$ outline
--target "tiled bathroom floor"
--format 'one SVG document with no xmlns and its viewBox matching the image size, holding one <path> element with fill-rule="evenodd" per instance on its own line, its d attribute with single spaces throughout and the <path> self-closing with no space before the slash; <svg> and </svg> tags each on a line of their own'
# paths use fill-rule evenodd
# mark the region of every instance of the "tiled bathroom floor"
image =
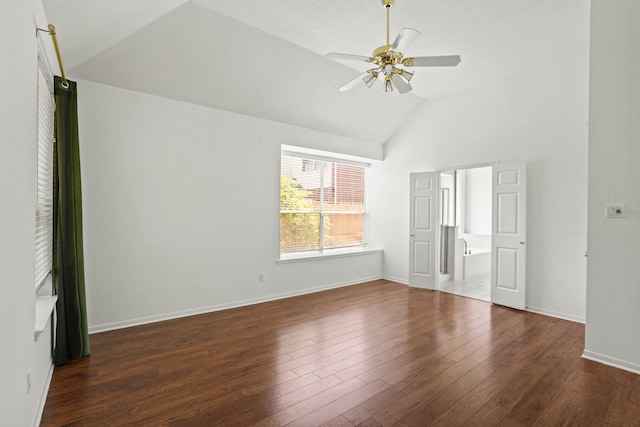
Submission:
<svg viewBox="0 0 640 427">
<path fill-rule="evenodd" d="M 440 282 L 439 286 L 439 290 L 442 291 L 489 302 L 491 301 L 490 296 L 490 289 L 491 273 L 486 273 L 459 280 L 452 280 Z"/>
</svg>

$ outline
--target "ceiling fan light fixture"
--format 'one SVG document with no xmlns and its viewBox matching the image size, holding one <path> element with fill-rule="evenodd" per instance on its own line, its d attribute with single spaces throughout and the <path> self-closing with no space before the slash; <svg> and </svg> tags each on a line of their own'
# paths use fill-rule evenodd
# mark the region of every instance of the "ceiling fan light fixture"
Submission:
<svg viewBox="0 0 640 427">
<path fill-rule="evenodd" d="M 378 77 L 378 72 L 374 70 L 371 70 L 363 79 L 364 83 L 370 88 L 374 83 Z"/>
<path fill-rule="evenodd" d="M 412 79 L 414 73 L 407 70 L 398 68 L 399 72 L 397 73 L 406 80 L 409 81 Z"/>
<path fill-rule="evenodd" d="M 393 91 L 393 87 L 391 77 L 391 75 L 390 75 L 385 78 L 385 83 L 384 88 L 385 92 L 389 92 Z"/>
</svg>

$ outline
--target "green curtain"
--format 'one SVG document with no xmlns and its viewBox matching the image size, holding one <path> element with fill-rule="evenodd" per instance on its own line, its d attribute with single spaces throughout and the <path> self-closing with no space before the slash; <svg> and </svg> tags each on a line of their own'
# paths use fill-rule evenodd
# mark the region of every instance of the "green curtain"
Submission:
<svg viewBox="0 0 640 427">
<path fill-rule="evenodd" d="M 83 248 L 82 205 L 77 106 L 77 86 L 75 82 L 67 81 L 69 86 L 65 88 L 61 78 L 56 76 L 54 82 L 55 108 L 55 128 L 56 142 L 54 152 L 54 249 L 53 274 L 54 288 L 58 298 L 56 309 L 56 343 L 54 353 L 54 364 L 59 365 L 74 359 L 89 355 L 90 350 L 87 324 Z"/>
</svg>

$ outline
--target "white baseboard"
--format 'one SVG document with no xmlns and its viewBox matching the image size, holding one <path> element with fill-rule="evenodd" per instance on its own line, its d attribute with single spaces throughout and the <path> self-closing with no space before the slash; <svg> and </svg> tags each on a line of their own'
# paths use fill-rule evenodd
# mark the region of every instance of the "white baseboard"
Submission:
<svg viewBox="0 0 640 427">
<path fill-rule="evenodd" d="M 527 306 L 526 311 L 547 316 L 553 317 L 574 322 L 585 324 L 585 318 L 583 317 L 573 315 L 554 311 L 542 308 L 531 306 Z"/>
<path fill-rule="evenodd" d="M 47 375 L 44 386 L 41 392 L 36 410 L 35 417 L 32 425 L 35 427 L 40 426 L 47 398 L 51 383 L 54 370 L 54 366 L 53 361 L 49 367 Z"/>
<path fill-rule="evenodd" d="M 532 306 L 527 306 L 526 311 L 547 316 L 553 317 L 578 323 L 585 324 L 586 321 L 584 317 L 577 316 L 569 314 L 546 309 Z M 408 280 L 390 276 L 382 276 L 383 279 L 395 282 L 406 285 L 409 285 Z"/>
<path fill-rule="evenodd" d="M 382 279 L 398 283 L 406 285 L 408 285 L 408 281 L 406 279 L 402 279 L 390 276 L 383 276 Z"/>
<path fill-rule="evenodd" d="M 278 300 L 342 287 L 350 286 L 381 279 L 381 276 L 360 278 L 353 281 L 335 283 L 319 287 L 303 289 L 297 291 L 271 295 L 269 296 L 238 301 L 211 306 L 201 307 L 193 309 L 159 315 L 127 320 L 99 325 L 89 326 L 89 333 L 91 334 L 141 325 L 191 316 L 229 309 Z"/>
<path fill-rule="evenodd" d="M 600 363 L 620 369 L 628 371 L 636 374 L 640 374 L 640 365 L 597 353 L 585 349 L 582 354 L 582 358 Z"/>
</svg>

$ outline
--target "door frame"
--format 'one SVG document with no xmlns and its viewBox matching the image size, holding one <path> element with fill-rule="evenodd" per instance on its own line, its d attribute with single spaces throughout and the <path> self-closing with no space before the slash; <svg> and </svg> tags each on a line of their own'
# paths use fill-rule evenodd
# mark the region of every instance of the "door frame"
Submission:
<svg viewBox="0 0 640 427">
<path fill-rule="evenodd" d="M 437 179 L 435 180 L 439 196 L 440 184 L 440 173 L 455 170 L 461 170 L 488 167 L 492 167 L 492 176 L 496 166 L 501 165 L 519 163 L 524 164 L 526 174 L 526 162 L 512 162 L 497 161 L 493 162 L 489 162 L 438 168 L 432 171 L 436 174 Z M 434 213 L 437 215 L 437 225 L 435 228 L 435 239 L 434 256 L 435 254 L 434 266 L 438 267 L 441 260 L 440 248 L 441 230 L 440 224 L 442 220 L 440 209 L 436 209 Z M 493 250 L 495 235 L 493 228 L 495 218 L 494 191 L 492 187 L 492 257 L 491 284 L 492 288 L 491 297 L 491 301 L 493 304 L 493 288 L 495 285 L 495 279 L 494 259 L 495 255 Z M 439 277 L 436 276 L 435 290 L 439 290 Z M 525 306 L 516 308 L 524 309 Z M 524 260 L 526 266 L 526 256 Z M 525 201 L 525 210 L 526 208 L 526 199 Z M 439 205 L 439 197 L 437 202 Z"/>
</svg>

